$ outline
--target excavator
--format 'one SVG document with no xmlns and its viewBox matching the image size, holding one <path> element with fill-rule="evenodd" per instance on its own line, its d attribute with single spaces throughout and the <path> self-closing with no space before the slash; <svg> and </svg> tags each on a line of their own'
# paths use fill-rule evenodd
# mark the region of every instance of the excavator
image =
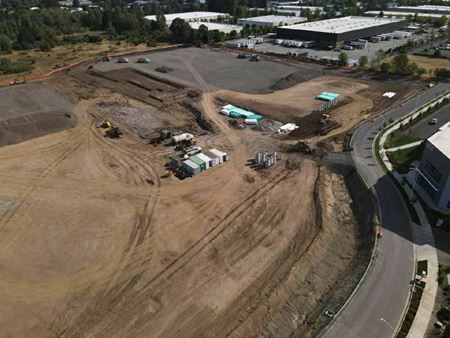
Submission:
<svg viewBox="0 0 450 338">
<path fill-rule="evenodd" d="M 108 120 L 104 120 L 99 126 L 100 128 L 107 129 L 111 128 L 113 126 L 111 122 Z"/>
</svg>

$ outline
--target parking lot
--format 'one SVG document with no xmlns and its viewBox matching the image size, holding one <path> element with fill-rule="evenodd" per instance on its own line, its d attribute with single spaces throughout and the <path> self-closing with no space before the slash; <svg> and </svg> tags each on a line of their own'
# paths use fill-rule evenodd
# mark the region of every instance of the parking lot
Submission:
<svg viewBox="0 0 450 338">
<path fill-rule="evenodd" d="M 131 67 L 147 73 L 151 75 L 202 90 L 210 90 L 227 89 L 244 92 L 269 92 L 273 84 L 293 73 L 297 73 L 299 81 L 306 81 L 320 75 L 322 67 L 318 65 L 303 64 L 299 63 L 291 64 L 264 59 L 259 62 L 251 62 L 247 59 L 237 59 L 237 53 L 230 53 L 225 51 L 196 48 L 191 48 L 181 48 L 168 51 L 153 52 L 129 57 L 129 63 L 117 63 L 116 59 L 109 62 L 99 62 L 94 68 L 103 72 Z M 137 58 L 148 58 L 150 63 L 137 63 Z"/>
<path fill-rule="evenodd" d="M 335 58 L 337 59 L 341 51 L 333 50 L 327 50 L 299 48 L 283 46 L 275 44 L 275 39 L 266 39 L 264 43 L 255 45 L 255 50 L 262 52 L 267 52 L 280 54 L 297 53 L 308 53 L 308 57 L 318 60 L 324 58 Z M 376 54 L 378 50 L 388 51 L 390 49 L 396 48 L 406 44 L 408 40 L 407 38 L 397 40 L 395 39 L 388 41 L 381 41 L 377 43 L 368 43 L 366 49 L 343 50 L 348 56 L 350 64 L 357 62 L 361 56 L 367 56 L 370 62 L 376 58 Z M 424 36 L 421 35 L 414 35 L 409 38 L 416 41 Z"/>
</svg>

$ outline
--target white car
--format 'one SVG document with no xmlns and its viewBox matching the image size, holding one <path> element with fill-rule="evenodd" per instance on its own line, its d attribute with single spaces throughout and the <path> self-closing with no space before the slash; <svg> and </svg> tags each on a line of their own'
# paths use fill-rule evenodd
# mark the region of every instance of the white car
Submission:
<svg viewBox="0 0 450 338">
<path fill-rule="evenodd" d="M 127 63 L 130 61 L 126 58 L 119 58 L 117 61 L 117 63 Z"/>
<path fill-rule="evenodd" d="M 197 154 L 201 152 L 202 150 L 202 148 L 198 146 L 194 146 L 186 150 L 186 152 L 184 156 L 185 159 L 189 158 L 189 157 Z"/>
<path fill-rule="evenodd" d="M 138 58 L 137 61 L 137 63 L 148 63 L 151 61 L 147 58 Z"/>
<path fill-rule="evenodd" d="M 430 125 L 436 125 L 438 121 L 438 119 L 436 118 L 432 118 L 429 122 Z"/>
</svg>

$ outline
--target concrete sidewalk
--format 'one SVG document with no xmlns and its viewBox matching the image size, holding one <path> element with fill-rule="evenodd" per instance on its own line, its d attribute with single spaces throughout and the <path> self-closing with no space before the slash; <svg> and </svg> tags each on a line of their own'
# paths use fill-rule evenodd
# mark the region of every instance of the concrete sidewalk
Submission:
<svg viewBox="0 0 450 338">
<path fill-rule="evenodd" d="M 419 141 L 418 141 L 407 144 L 401 146 L 390 148 L 384 149 L 381 151 L 386 152 L 394 152 L 398 150 L 405 149 L 420 145 L 423 141 L 424 142 L 423 140 Z"/>
<path fill-rule="evenodd" d="M 420 221 L 420 225 L 413 223 L 413 234 L 417 261 L 428 260 L 428 269 L 426 279 L 423 279 L 426 283 L 421 299 L 420 304 L 409 332 L 408 337 L 413 338 L 421 338 L 425 336 L 429 323 L 432 319 L 432 314 L 434 307 L 438 286 L 438 257 L 436 247 L 432 230 L 426 215 L 420 203 L 417 200 L 413 205 Z M 403 178 L 397 173 L 393 173 L 395 177 L 401 184 L 403 188 L 409 197 L 413 197 L 414 194 L 408 184 L 402 184 Z M 418 274 L 422 273 L 418 270 Z"/>
</svg>

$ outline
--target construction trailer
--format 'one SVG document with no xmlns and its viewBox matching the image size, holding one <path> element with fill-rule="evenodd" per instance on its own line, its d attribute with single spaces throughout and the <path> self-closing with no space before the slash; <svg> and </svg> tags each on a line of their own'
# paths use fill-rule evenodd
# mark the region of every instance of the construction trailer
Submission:
<svg viewBox="0 0 450 338">
<path fill-rule="evenodd" d="M 208 168 L 206 162 L 201 159 L 195 155 L 193 157 L 192 155 L 189 159 L 200 167 L 201 171 L 205 171 Z"/>
<path fill-rule="evenodd" d="M 185 171 L 187 173 L 192 176 L 195 176 L 200 174 L 201 173 L 201 169 L 199 165 L 192 161 L 193 160 L 188 159 L 188 160 L 183 161 L 183 168 Z"/>
<path fill-rule="evenodd" d="M 203 153 L 199 153 L 195 155 L 197 157 L 204 161 L 206 165 L 206 169 L 207 169 L 213 166 L 212 163 L 212 159 Z"/>
<path fill-rule="evenodd" d="M 209 152 L 219 157 L 219 162 L 222 163 L 228 161 L 229 161 L 229 155 L 227 153 L 220 151 L 216 149 L 210 149 Z"/>
<path fill-rule="evenodd" d="M 221 163 L 220 158 L 218 155 L 213 153 L 209 151 L 206 151 L 203 153 L 211 159 L 211 167 L 214 167 L 220 164 Z"/>
</svg>

